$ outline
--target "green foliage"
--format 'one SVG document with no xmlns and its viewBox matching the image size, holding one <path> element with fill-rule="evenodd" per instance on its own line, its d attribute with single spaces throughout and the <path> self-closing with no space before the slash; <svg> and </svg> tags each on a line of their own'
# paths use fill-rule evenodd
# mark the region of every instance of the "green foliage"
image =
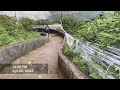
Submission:
<svg viewBox="0 0 120 90">
<path fill-rule="evenodd" d="M 80 61 L 76 58 L 73 58 L 72 62 L 76 65 L 78 65 L 78 61 Z"/>
<path fill-rule="evenodd" d="M 7 33 L 6 29 L 2 26 L 0 26 L 0 34 L 7 34 Z"/>
<path fill-rule="evenodd" d="M 63 19 L 63 27 L 67 33 L 68 32 L 70 34 L 74 35 L 80 27 L 81 23 L 79 21 L 72 17 L 67 17 Z"/>
<path fill-rule="evenodd" d="M 35 21 L 35 24 L 38 25 L 48 25 L 53 24 L 55 23 L 51 20 L 47 19 L 45 20 L 39 19 Z"/>
<path fill-rule="evenodd" d="M 61 19 L 59 18 L 57 18 L 52 20 L 54 21 L 52 22 L 56 23 L 61 24 Z"/>
<path fill-rule="evenodd" d="M 34 38 L 40 37 L 40 34 L 36 32 L 30 31 L 28 31 L 21 34 L 18 34 L 14 36 L 5 34 L 0 34 L 0 47 L 6 45 L 17 42 L 29 39 Z"/>
<path fill-rule="evenodd" d="M 11 43 L 14 39 L 13 38 L 8 36 L 9 35 L 4 34 L 0 34 L 0 47 Z"/>
<path fill-rule="evenodd" d="M 104 73 L 106 71 L 102 66 L 96 63 L 92 63 L 92 65 L 91 63 L 92 67 L 102 70 Z"/>
<path fill-rule="evenodd" d="M 101 70 L 104 74 L 105 78 L 106 77 L 110 75 L 113 75 L 114 77 L 119 78 L 120 76 L 120 71 L 119 73 L 120 70 L 119 69 L 115 70 L 117 69 L 113 66 L 113 63 L 110 64 L 106 70 L 105 67 L 100 64 L 96 62 L 89 62 L 89 63 L 85 60 L 80 57 L 80 52 L 76 52 L 71 49 L 65 44 L 64 54 L 69 57 L 72 61 L 77 67 L 79 70 L 86 74 L 95 79 L 103 79 L 103 77 L 102 77 L 93 69 L 94 71 L 94 73 L 90 74 L 89 70 L 88 69 L 90 65 L 92 68 L 94 68 Z M 95 54 L 94 52 L 95 56 L 96 56 L 99 54 L 95 52 Z"/>
<path fill-rule="evenodd" d="M 35 21 L 34 20 L 27 17 L 22 17 L 19 19 L 19 23 L 22 24 L 23 27 L 27 30 L 31 30 L 31 25 L 34 25 Z"/>
<path fill-rule="evenodd" d="M 63 26 L 66 31 L 67 32 L 72 35 L 78 38 L 82 41 L 87 41 L 93 43 L 97 43 L 99 47 L 105 50 L 107 50 L 107 46 L 112 46 L 120 48 L 120 11 L 115 11 L 115 13 L 111 13 L 107 14 L 104 13 L 97 16 L 93 20 L 89 21 L 80 22 L 74 18 L 72 17 L 64 18 L 63 21 Z"/>
<path fill-rule="evenodd" d="M 71 49 L 68 48 L 64 50 L 64 54 L 70 58 L 71 59 L 72 59 L 74 55 L 74 51 Z"/>
<path fill-rule="evenodd" d="M 88 65 L 86 61 L 82 59 L 75 58 L 74 57 L 72 61 L 78 68 L 78 69 L 84 73 L 88 74 Z"/>
<path fill-rule="evenodd" d="M 70 48 L 69 47 L 65 42 L 65 47 L 63 53 L 69 58 L 70 58 L 71 61 L 76 65 L 78 69 L 84 73 L 88 74 L 88 63 L 80 57 L 80 52 L 76 52 L 72 50 L 74 49 Z"/>
<path fill-rule="evenodd" d="M 79 56 L 80 54 L 80 52 L 76 52 L 72 50 L 74 49 L 70 49 L 68 45 L 65 43 L 65 48 L 63 53 L 68 57 L 70 58 L 72 62 L 76 65 L 78 69 L 84 73 L 88 74 L 88 63 Z"/>
<path fill-rule="evenodd" d="M 95 63 L 91 63 L 92 67 L 98 69 L 102 70 L 104 74 L 105 78 L 106 77 L 110 75 L 113 75 L 114 77 L 119 78 L 120 72 L 119 71 L 120 69 L 116 69 L 113 65 L 113 63 L 112 63 L 108 66 L 107 70 L 105 69 L 104 68 L 102 65 Z M 95 73 L 94 71 L 95 75 L 99 76 L 100 78 L 97 79 L 101 79 L 101 75 L 100 77 L 98 73 L 97 75 L 96 71 Z M 92 77 L 95 78 L 96 78 L 93 73 Z M 91 74 L 90 75 L 91 77 Z"/>
<path fill-rule="evenodd" d="M 64 28 L 67 28 L 67 26 L 75 27 L 79 25 L 77 20 L 75 18 L 71 17 L 68 17 L 63 19 L 63 24 Z"/>
<path fill-rule="evenodd" d="M 67 56 L 72 60 L 74 57 L 78 56 L 79 53 L 74 51 L 74 50 L 67 45 L 67 42 L 66 44 L 65 42 L 64 47 L 63 53 Z"/>
<path fill-rule="evenodd" d="M 24 40 L 34 38 L 40 37 L 40 33 L 39 33 L 32 31 L 27 32 L 29 31 L 25 32 L 21 37 L 23 37 Z"/>
<path fill-rule="evenodd" d="M 5 27 L 5 30 L 9 33 L 7 34 L 11 34 L 12 31 L 16 29 L 16 23 L 15 25 L 16 22 L 14 17 L 10 17 L 6 15 L 0 15 L 0 27 L 1 25 L 4 29 Z"/>
<path fill-rule="evenodd" d="M 18 23 L 16 25 L 16 21 L 14 17 L 12 17 L 5 15 L 0 15 L 0 47 L 6 45 L 21 41 L 32 38 L 40 37 L 40 33 L 31 31 L 28 30 L 30 30 L 30 26 L 28 29 L 27 25 L 31 25 L 32 24 L 32 20 L 27 19 L 29 18 L 25 19 L 27 18 L 21 18 L 23 19 L 22 21 L 24 22 Z"/>
<path fill-rule="evenodd" d="M 83 40 L 84 41 L 88 41 L 93 43 L 97 43 L 102 49 L 106 49 L 107 46 L 112 46 L 119 47 L 120 45 L 120 35 L 119 37 L 120 33 L 120 14 L 117 14 L 120 12 L 116 12 L 113 16 L 113 14 L 103 14 L 102 17 L 98 16 L 92 21 L 84 22 L 85 23 L 81 25 L 81 29 L 76 31 L 78 32 L 74 34 L 77 36 L 75 37 L 79 37 L 78 38 Z"/>
<path fill-rule="evenodd" d="M 113 14 L 103 14 L 100 16 L 98 15 L 97 17 L 90 21 L 79 23 L 79 25 L 78 26 L 73 24 L 75 21 L 72 22 L 70 19 L 70 22 L 66 20 L 63 24 L 66 31 L 74 36 L 78 38 L 82 41 L 88 41 L 94 44 L 95 43 L 97 43 L 99 47 L 103 49 L 103 50 L 107 50 L 107 46 L 111 46 L 115 47 L 120 48 L 120 11 L 115 11 L 115 13 Z M 94 68 L 95 68 L 99 69 L 103 71 L 105 77 L 110 76 L 108 75 L 112 75 L 117 78 L 120 78 L 120 69 L 117 69 L 116 71 L 116 67 L 112 66 L 114 65 L 109 65 L 109 66 L 106 71 L 104 66 L 98 63 L 89 63 L 89 65 L 90 65 Z M 79 65 L 81 69 L 82 67 L 81 71 L 85 69 L 85 64 L 84 64 L 80 62 L 78 61 L 82 61 L 78 56 L 77 59 L 75 54 L 72 62 L 78 67 Z M 93 72 L 95 73 L 90 74 L 91 77 L 97 79 L 102 79 L 102 78 L 97 72 Z M 73 29 L 73 27 L 75 28 L 77 29 Z M 95 55 L 97 56 L 96 52 Z M 78 64 L 80 63 L 80 65 Z"/>
<path fill-rule="evenodd" d="M 113 12 L 117 15 L 120 15 L 120 11 L 115 11 Z"/>
<path fill-rule="evenodd" d="M 90 73 L 90 77 L 94 78 L 95 79 L 104 79 L 100 76 L 98 76 L 100 75 L 95 72 L 94 71 L 91 75 Z"/>
<path fill-rule="evenodd" d="M 106 70 L 105 75 L 105 76 L 112 75 L 118 79 L 120 79 L 120 68 L 116 69 L 118 68 L 116 68 L 111 64 L 110 64 L 108 69 Z"/>
<path fill-rule="evenodd" d="M 83 72 L 88 74 L 88 65 L 86 61 L 84 60 L 79 60 L 78 65 L 80 70 Z"/>
</svg>

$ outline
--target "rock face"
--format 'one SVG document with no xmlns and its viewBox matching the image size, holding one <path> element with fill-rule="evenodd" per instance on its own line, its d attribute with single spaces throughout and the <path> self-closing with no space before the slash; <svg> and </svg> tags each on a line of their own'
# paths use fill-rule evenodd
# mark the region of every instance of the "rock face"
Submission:
<svg viewBox="0 0 120 90">
<path fill-rule="evenodd" d="M 29 40 L 28 40 L 14 44 L 10 45 L 0 48 L 0 70 L 2 70 L 2 69 L 5 65 L 10 63 L 12 61 L 22 56 L 35 49 L 41 46 L 47 42 L 48 40 L 47 41 L 47 36 L 43 37 L 37 38 Z"/>
</svg>

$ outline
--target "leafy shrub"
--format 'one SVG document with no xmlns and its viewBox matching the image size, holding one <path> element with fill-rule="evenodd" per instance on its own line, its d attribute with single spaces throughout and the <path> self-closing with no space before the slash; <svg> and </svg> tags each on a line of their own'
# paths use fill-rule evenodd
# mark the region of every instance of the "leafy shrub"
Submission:
<svg viewBox="0 0 120 90">
<path fill-rule="evenodd" d="M 74 51 L 71 49 L 65 49 L 64 52 L 64 54 L 70 58 L 71 59 L 72 59 L 74 55 Z"/>
<path fill-rule="evenodd" d="M 33 24 L 33 20 L 32 20 L 28 18 L 22 18 L 22 20 L 20 21 L 21 22 L 16 24 L 16 21 L 14 17 L 12 17 L 5 15 L 0 15 L 0 47 L 6 45 L 21 41 L 32 38 L 35 38 L 40 37 L 40 33 L 31 31 L 29 30 L 32 28 L 28 27 L 28 26 L 32 24 Z"/>
<path fill-rule="evenodd" d="M 63 23 L 64 25 L 65 30 L 69 33 L 73 35 L 83 41 L 88 41 L 94 44 L 95 43 L 97 43 L 99 47 L 105 50 L 107 50 L 107 46 L 110 46 L 120 48 L 120 11 L 115 11 L 115 13 L 113 14 L 103 14 L 102 16 L 98 16 L 91 21 L 87 21 L 87 22 L 80 23 L 80 26 L 74 26 L 74 23 L 73 26 L 71 22 L 65 22 Z M 101 65 L 98 63 L 94 64 L 93 62 L 92 67 L 97 68 L 102 70 L 106 77 L 107 76 L 112 75 L 117 78 L 120 78 L 120 72 L 119 68 L 117 71 L 116 68 L 114 66 L 110 66 L 110 68 L 106 70 L 103 65 Z M 72 61 L 81 71 L 85 72 L 84 71 L 84 70 L 87 71 L 87 63 L 82 60 L 78 59 L 78 57 L 76 58 L 75 54 Z M 102 79 L 102 78 L 96 71 L 89 75 L 93 78 L 98 79 Z M 71 28 L 73 27 L 77 29 L 75 29 Z M 90 66 L 90 63 L 89 64 Z"/>
<path fill-rule="evenodd" d="M 27 30 L 31 30 L 31 25 L 34 25 L 35 21 L 34 20 L 27 17 L 22 17 L 19 19 L 19 23 L 22 24 L 23 27 Z"/>
<path fill-rule="evenodd" d="M 63 27 L 67 33 L 74 35 L 80 27 L 81 23 L 79 21 L 72 17 L 67 17 L 63 19 Z"/>
<path fill-rule="evenodd" d="M 0 34 L 7 34 L 6 29 L 2 26 L 0 26 Z"/>
<path fill-rule="evenodd" d="M 73 58 L 72 62 L 76 65 L 78 65 L 79 60 L 77 58 Z"/>
<path fill-rule="evenodd" d="M 82 59 L 81 60 L 77 58 L 73 58 L 72 62 L 78 67 L 78 69 L 84 73 L 88 74 L 88 65 L 86 61 Z"/>
<path fill-rule="evenodd" d="M 47 25 L 54 24 L 53 20 L 46 19 L 46 20 L 39 19 L 35 21 L 35 24 L 38 25 Z"/>
<path fill-rule="evenodd" d="M 101 48 L 106 50 L 107 46 L 112 46 L 120 48 L 120 15 L 120 11 L 115 11 L 115 13 L 109 14 L 111 13 L 107 14 L 104 14 L 96 16 L 97 17 L 93 19 L 93 20 L 85 22 L 80 22 L 72 18 L 72 19 L 70 18 L 64 19 L 63 22 L 64 29 L 69 33 L 83 41 L 88 41 L 92 43 L 97 43 L 100 47 Z"/>
<path fill-rule="evenodd" d="M 8 35 L 4 34 L 0 34 L 0 47 L 6 45 L 7 45 L 13 42 L 14 40 L 14 38 L 13 38 Z"/>
<path fill-rule="evenodd" d="M 16 29 L 15 19 L 16 18 L 5 15 L 0 15 L 0 26 L 4 27 L 9 34 L 10 34 L 10 32 Z"/>
</svg>

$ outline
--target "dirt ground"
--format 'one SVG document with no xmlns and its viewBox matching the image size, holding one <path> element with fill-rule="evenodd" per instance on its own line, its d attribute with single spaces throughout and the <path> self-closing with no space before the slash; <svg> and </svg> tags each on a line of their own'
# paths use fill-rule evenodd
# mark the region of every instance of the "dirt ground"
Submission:
<svg viewBox="0 0 120 90">
<path fill-rule="evenodd" d="M 61 37 L 56 35 L 57 34 L 50 34 L 50 35 L 48 43 L 45 44 L 39 48 L 36 49 L 23 56 L 12 62 L 12 64 L 48 64 L 48 74 L 5 74 L 0 74 L 0 79 L 64 79 L 64 76 L 63 76 L 58 68 L 58 51 L 63 41 L 63 37 L 62 39 Z M 7 70 L 9 70 L 9 67 L 5 67 L 2 72 L 6 72 L 7 73 Z"/>
</svg>

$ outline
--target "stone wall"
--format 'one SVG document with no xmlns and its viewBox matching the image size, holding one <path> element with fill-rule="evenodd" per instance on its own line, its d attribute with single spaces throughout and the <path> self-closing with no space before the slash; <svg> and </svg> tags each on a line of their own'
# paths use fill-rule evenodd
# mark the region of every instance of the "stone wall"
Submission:
<svg viewBox="0 0 120 90">
<path fill-rule="evenodd" d="M 6 47 L 1 47 L 0 50 L 0 70 L 2 70 L 2 69 L 5 65 L 6 64 L 12 63 L 10 62 L 22 56 L 35 49 L 41 46 L 47 42 L 48 40 L 47 41 L 47 36 L 44 37 L 36 38 L 24 41 L 10 45 L 4 46 Z"/>
</svg>

